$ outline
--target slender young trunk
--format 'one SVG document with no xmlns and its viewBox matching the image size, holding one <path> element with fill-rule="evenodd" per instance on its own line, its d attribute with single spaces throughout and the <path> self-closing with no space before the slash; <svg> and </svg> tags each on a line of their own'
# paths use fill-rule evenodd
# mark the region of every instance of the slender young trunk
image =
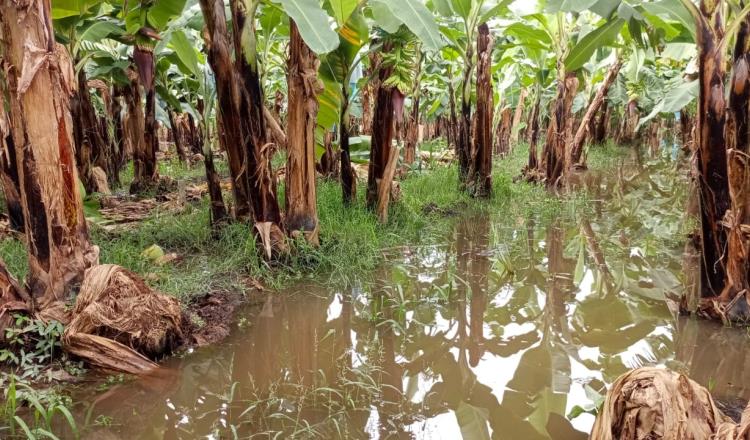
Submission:
<svg viewBox="0 0 750 440">
<path fill-rule="evenodd" d="M 197 104 L 197 108 L 201 116 L 200 128 L 196 131 L 202 132 L 194 134 L 201 134 L 194 140 L 200 146 L 204 160 L 205 171 L 210 203 L 210 225 L 214 229 L 228 220 L 228 216 L 226 206 L 223 197 L 221 185 L 221 179 L 215 167 L 213 157 L 213 151 L 211 141 L 212 137 L 206 121 L 205 109 L 203 101 L 199 100 Z"/>
<path fill-rule="evenodd" d="M 354 200 L 356 196 L 356 177 L 351 163 L 350 148 L 350 133 L 349 102 L 349 89 L 347 85 L 342 86 L 342 110 L 340 115 L 339 132 L 341 175 L 342 194 L 344 205 L 349 206 Z"/>
<path fill-rule="evenodd" d="M 726 282 L 720 298 L 720 303 L 733 305 L 727 312 L 729 319 L 746 321 L 750 314 L 750 306 L 747 300 L 750 287 L 750 231 L 746 228 L 750 223 L 750 78 L 750 19 L 745 18 L 739 29 L 734 54 L 734 62 L 729 101 L 729 110 L 727 116 L 726 136 L 728 160 L 728 181 L 731 206 L 724 217 L 728 230 L 726 258 Z M 741 294 L 744 298 L 735 298 Z"/>
<path fill-rule="evenodd" d="M 472 142 L 471 137 L 471 96 L 472 84 L 471 75 L 474 67 L 472 59 L 474 52 L 473 44 L 471 42 L 467 45 L 466 58 L 468 60 L 464 68 L 461 98 L 461 109 L 460 120 L 458 125 L 459 131 L 457 138 L 457 152 L 459 164 L 459 184 L 464 187 L 469 179 L 469 170 L 471 159 Z"/>
<path fill-rule="evenodd" d="M 288 146 L 285 194 L 286 198 L 286 230 L 293 235 L 302 233 L 309 243 L 318 244 L 318 234 L 319 230 L 316 201 L 315 138 L 318 104 L 316 96 L 323 88 L 316 76 L 319 63 L 316 56 L 304 42 L 294 21 L 290 19 L 290 35 L 288 69 L 288 110 L 287 114 Z"/>
<path fill-rule="evenodd" d="M 376 98 L 373 117 L 372 134 L 366 201 L 368 208 L 373 209 L 377 206 L 380 192 L 390 188 L 391 182 L 385 182 L 384 178 L 387 166 L 391 158 L 392 142 L 394 131 L 394 112 L 397 105 L 403 105 L 402 94 L 396 87 L 387 87 L 384 83 L 391 75 L 393 69 L 379 66 L 378 71 L 378 77 L 374 93 Z M 383 47 L 383 52 L 391 51 L 391 43 L 386 43 Z"/>
<path fill-rule="evenodd" d="M 569 168 L 580 164 L 583 150 L 584 143 L 590 121 L 592 120 L 606 99 L 610 88 L 616 79 L 622 66 L 622 61 L 618 59 L 609 69 L 603 83 L 597 92 L 595 96 L 589 105 L 576 131 L 570 150 Z"/>
<path fill-rule="evenodd" d="M 52 308 L 58 309 L 69 294 L 73 284 L 81 281 L 85 269 L 98 261 L 98 249 L 90 244 L 77 179 L 69 99 L 74 86 L 75 77 L 70 59 L 63 47 L 55 44 L 49 0 L 35 0 L 24 5 L 10 0 L 1 0 L 0 8 L 0 42 L 8 74 L 9 105 L 11 118 L 10 124 L 20 185 L 20 196 L 25 222 L 26 240 L 29 256 L 29 270 L 26 284 L 33 299 L 35 309 L 52 313 Z M 29 47 L 36 48 L 45 62 L 35 65 L 33 74 L 27 73 Z"/>
<path fill-rule="evenodd" d="M 368 81 L 363 87 L 361 91 L 362 109 L 362 134 L 367 135 L 373 135 L 371 131 L 374 123 L 374 110 L 373 95 L 375 94 L 373 86 L 373 81 Z M 370 64 L 369 72 L 365 72 L 365 77 L 370 77 L 377 62 L 377 57 L 375 53 L 371 53 L 369 56 Z"/>
<path fill-rule="evenodd" d="M 492 153 L 493 141 L 492 137 L 494 104 L 493 99 L 491 67 L 492 59 L 493 40 L 487 24 L 483 23 L 478 27 L 477 46 L 477 68 L 476 76 L 477 98 L 476 113 L 471 154 L 468 189 L 472 196 L 485 198 L 491 196 L 492 186 L 491 172 L 492 168 Z"/>
<path fill-rule="evenodd" d="M 448 76 L 448 88 L 450 112 L 448 123 L 448 129 L 447 134 L 449 146 L 453 146 L 458 156 L 458 137 L 459 125 L 456 111 L 455 94 L 450 67 L 449 65 Z"/>
<path fill-rule="evenodd" d="M 511 126 L 511 132 L 509 144 L 511 149 L 516 146 L 519 142 L 521 129 L 520 128 L 521 120 L 523 116 L 525 100 L 528 94 L 528 92 L 526 88 L 521 89 L 518 102 L 516 106 Z"/>
<path fill-rule="evenodd" d="M 146 96 L 144 115 L 143 143 L 139 144 L 140 149 L 134 151 L 134 179 L 130 188 L 130 193 L 137 193 L 147 190 L 155 185 L 158 179 L 158 172 L 156 158 L 156 153 L 159 149 L 158 126 L 156 119 L 156 94 L 154 76 L 155 64 L 153 50 L 142 46 L 135 46 L 133 58 L 138 70 L 138 83 L 143 86 Z"/>
<path fill-rule="evenodd" d="M 184 144 L 184 138 L 180 129 L 180 125 L 176 121 L 175 114 L 173 110 L 169 109 L 168 114 L 172 135 L 175 145 L 176 152 L 181 163 L 187 163 L 187 156 Z"/>
<path fill-rule="evenodd" d="M 574 96 L 578 86 L 578 80 L 574 73 L 565 73 L 561 62 L 558 67 L 560 70 L 557 88 L 557 95 L 555 99 L 548 129 L 544 152 L 544 159 L 545 177 L 547 186 L 558 186 L 565 167 L 566 147 L 569 141 L 568 136 L 572 121 L 571 109 Z"/>
<path fill-rule="evenodd" d="M 724 53 L 718 49 L 723 33 L 721 10 L 718 3 L 702 0 L 700 9 L 703 15 L 698 27 L 699 75 L 698 125 L 699 131 L 697 154 L 699 174 L 703 263 L 702 268 L 702 293 L 704 297 L 711 297 L 720 294 L 724 286 L 726 272 L 725 261 L 722 257 L 726 248 L 727 240 L 726 233 L 722 225 L 723 216 L 730 207 L 725 133 L 726 109 L 724 82 L 726 74 Z"/>
<path fill-rule="evenodd" d="M 414 163 L 416 156 L 417 145 L 419 141 L 419 134 L 420 114 L 419 110 L 421 90 L 420 80 L 422 64 L 422 53 L 418 54 L 417 70 L 415 74 L 415 79 L 412 90 L 412 101 L 411 114 L 406 118 L 405 125 L 406 132 L 405 135 L 405 141 L 404 160 L 405 164 L 410 165 Z"/>
</svg>

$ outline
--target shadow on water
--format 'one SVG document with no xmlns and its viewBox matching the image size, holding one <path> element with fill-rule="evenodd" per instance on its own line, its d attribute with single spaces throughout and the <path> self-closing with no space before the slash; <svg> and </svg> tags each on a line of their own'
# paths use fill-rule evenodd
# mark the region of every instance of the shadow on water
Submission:
<svg viewBox="0 0 750 440">
<path fill-rule="evenodd" d="M 681 171 L 665 161 L 626 168 L 610 175 L 589 174 L 584 183 L 592 201 L 584 212 L 562 213 L 553 221 L 503 218 L 503 213 L 469 214 L 457 220 L 440 244 L 398 249 L 384 266 L 350 287 L 303 283 L 268 296 L 262 307 L 248 309 L 228 341 L 169 360 L 157 376 L 125 382 L 99 381 L 72 390 L 79 417 L 88 421 L 90 438 L 408 438 L 585 439 L 607 384 L 626 371 L 643 365 L 665 365 L 685 372 L 721 397 L 740 400 L 750 398 L 750 374 L 743 368 L 749 356 L 746 332 L 674 316 L 665 300 L 683 289 L 682 253 L 684 238 L 684 182 Z"/>
</svg>

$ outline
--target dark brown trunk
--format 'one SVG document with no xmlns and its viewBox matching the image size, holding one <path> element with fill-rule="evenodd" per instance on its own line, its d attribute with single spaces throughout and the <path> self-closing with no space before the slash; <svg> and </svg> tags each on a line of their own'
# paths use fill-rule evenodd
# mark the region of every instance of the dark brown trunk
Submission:
<svg viewBox="0 0 750 440">
<path fill-rule="evenodd" d="M 64 47 L 55 44 L 48 0 L 38 0 L 26 5 L 8 0 L 0 1 L 0 42 L 6 68 L 9 94 L 10 124 L 20 185 L 20 196 L 25 222 L 26 240 L 29 257 L 29 270 L 26 283 L 36 308 L 50 316 L 63 311 L 62 302 L 68 298 L 73 285 L 81 281 L 84 271 L 98 260 L 98 249 L 90 244 L 78 184 L 69 100 L 76 83 L 72 63 Z M 39 56 L 45 59 L 32 75 L 20 75 L 28 65 L 29 47 L 42 52 Z"/>
<path fill-rule="evenodd" d="M 473 140 L 471 153 L 470 174 L 468 188 L 471 195 L 475 197 L 490 197 L 492 190 L 492 183 L 491 174 L 492 170 L 493 124 L 493 112 L 494 108 L 491 71 L 492 59 L 493 40 L 487 24 L 483 23 L 478 27 L 477 46 L 476 91 L 477 98 L 475 124 L 473 128 Z M 508 124 L 510 121 L 510 111 L 508 108 L 507 115 Z"/>
<path fill-rule="evenodd" d="M 316 201 L 315 138 L 318 104 L 316 95 L 322 91 L 322 85 L 317 78 L 317 69 L 319 62 L 316 56 L 304 42 L 294 21 L 290 20 L 290 34 L 288 68 L 288 89 L 287 136 L 288 144 L 285 194 L 286 198 L 286 229 L 291 235 L 302 234 L 310 243 L 317 244 L 319 228 Z"/>
<path fill-rule="evenodd" d="M 221 179 L 215 167 L 210 139 L 211 139 L 210 132 L 207 126 L 201 124 L 206 137 L 200 136 L 199 142 L 204 160 L 207 184 L 210 202 L 210 221 L 211 225 L 214 229 L 228 220 L 228 215 L 222 192 L 221 183 Z M 199 101 L 197 108 L 203 116 L 203 121 L 205 121 L 204 107 L 203 103 Z"/>
<path fill-rule="evenodd" d="M 528 125 L 529 125 L 528 135 L 529 153 L 529 157 L 527 167 L 525 173 L 528 177 L 532 177 L 532 174 L 536 174 L 536 172 L 539 168 L 539 163 L 537 149 L 539 134 L 539 121 L 541 106 L 541 90 L 538 90 L 534 106 L 531 112 Z"/>
<path fill-rule="evenodd" d="M 77 76 L 77 89 L 71 99 L 71 109 L 73 124 L 73 131 L 76 148 L 76 161 L 80 178 L 85 188 L 88 193 L 103 192 L 98 186 L 92 171 L 95 166 L 99 166 L 103 169 L 107 170 L 106 159 L 106 147 L 100 133 L 98 121 L 92 102 L 84 70 L 80 69 Z"/>
<path fill-rule="evenodd" d="M 5 106 L 0 104 L 0 183 L 5 199 L 11 229 L 18 232 L 24 232 L 24 223 L 23 212 L 20 195 L 20 184 L 17 166 L 16 151 L 13 139 L 10 123 L 8 116 L 5 112 Z M 0 85 L 0 98 L 7 95 L 1 82 Z M 3 80 L 5 75 L 0 74 Z"/>
<path fill-rule="evenodd" d="M 689 154 L 693 151 L 695 146 L 693 141 L 694 119 L 690 114 L 687 109 L 683 109 L 680 113 L 680 138 L 682 146 L 682 149 L 685 154 Z"/>
<path fill-rule="evenodd" d="M 750 316 L 750 305 L 748 301 L 750 284 L 750 136 L 750 20 L 746 18 L 741 25 L 737 38 L 734 55 L 733 75 L 730 84 L 729 108 L 725 133 L 727 145 L 728 163 L 728 183 L 731 206 L 724 217 L 727 237 L 726 264 L 726 276 L 725 285 L 720 298 L 720 304 L 727 305 L 723 313 L 728 319 L 746 321 Z"/>
<path fill-rule="evenodd" d="M 576 131 L 570 150 L 570 155 L 569 166 L 571 167 L 584 164 L 581 161 L 585 139 L 589 125 L 591 121 L 597 113 L 602 105 L 606 100 L 610 88 L 616 79 L 622 66 L 622 61 L 617 60 L 609 69 L 603 83 L 589 105 Z"/>
<path fill-rule="evenodd" d="M 509 154 L 511 147 L 511 134 L 512 128 L 511 109 L 508 108 L 503 109 L 499 118 L 496 130 L 495 147 L 495 153 L 502 156 Z"/>
<path fill-rule="evenodd" d="M 720 294 L 724 287 L 726 271 L 725 261 L 722 257 L 727 245 L 726 233 L 721 223 L 730 204 L 725 133 L 726 107 L 724 86 L 725 76 L 725 56 L 719 45 L 723 35 L 721 11 L 717 3 L 703 0 L 701 4 L 702 19 L 698 27 L 699 71 L 698 127 L 699 131 L 697 153 L 699 176 L 703 262 L 702 267 L 702 293 L 704 297 L 710 297 Z"/>
<path fill-rule="evenodd" d="M 546 184 L 551 187 L 559 184 L 565 168 L 566 152 L 566 147 L 570 140 L 568 136 L 572 125 L 572 116 L 571 112 L 572 104 L 578 85 L 578 80 L 575 74 L 561 71 L 558 78 L 557 93 L 553 106 L 543 154 L 543 165 L 545 169 Z M 562 63 L 559 63 L 558 69 L 563 69 Z"/>
<path fill-rule="evenodd" d="M 593 136 L 593 142 L 597 144 L 602 144 L 606 141 L 607 133 L 610 124 L 611 114 L 612 109 L 609 105 L 608 99 L 604 99 L 602 106 L 600 110 L 597 118 L 595 122 L 595 133 Z"/>
<path fill-rule="evenodd" d="M 390 185 L 390 182 L 382 182 L 391 154 L 394 131 L 394 113 L 396 105 L 403 105 L 403 100 L 399 99 L 402 95 L 398 89 L 386 86 L 383 82 L 390 77 L 393 69 L 380 66 L 378 70 L 378 79 L 376 83 L 374 93 L 376 98 L 373 116 L 372 134 L 366 201 L 368 208 L 375 209 L 377 205 L 380 185 Z M 386 43 L 383 47 L 383 52 L 388 52 L 391 48 L 390 43 Z"/>
<path fill-rule="evenodd" d="M 145 191 L 153 187 L 158 179 L 158 171 L 156 157 L 156 153 L 159 149 L 158 126 L 156 118 L 156 95 L 154 73 L 155 66 L 153 52 L 151 48 L 136 46 L 134 50 L 134 61 L 138 69 L 138 84 L 143 86 L 146 97 L 144 112 L 144 120 L 143 143 L 139 144 L 140 149 L 134 149 L 134 178 L 129 191 L 134 194 Z"/>
</svg>

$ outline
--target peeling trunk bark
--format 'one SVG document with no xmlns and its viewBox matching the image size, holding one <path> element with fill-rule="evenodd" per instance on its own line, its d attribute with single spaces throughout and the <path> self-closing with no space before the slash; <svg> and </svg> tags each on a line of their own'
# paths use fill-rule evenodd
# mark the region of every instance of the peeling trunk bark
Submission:
<svg viewBox="0 0 750 440">
<path fill-rule="evenodd" d="M 512 128 L 511 109 L 508 108 L 503 109 L 499 118 L 496 130 L 495 147 L 495 153 L 502 156 L 506 156 L 511 150 L 511 136 Z"/>
<path fill-rule="evenodd" d="M 146 97 L 144 113 L 143 142 L 138 144 L 139 149 L 134 149 L 134 179 L 129 190 L 133 194 L 148 190 L 154 186 L 158 179 L 158 172 L 156 154 L 159 148 L 158 132 L 158 125 L 156 119 L 156 111 L 154 71 L 155 69 L 153 49 L 136 46 L 134 50 L 134 61 L 138 70 L 138 84 L 143 86 Z"/>
<path fill-rule="evenodd" d="M 710 297 L 720 294 L 724 286 L 726 272 L 725 261 L 722 257 L 727 243 L 726 233 L 721 224 L 725 213 L 730 206 L 725 133 L 726 109 L 724 82 L 726 74 L 724 54 L 718 48 L 723 35 L 723 28 L 720 9 L 717 3 L 703 0 L 701 4 L 702 19 L 698 27 L 699 71 L 698 129 L 699 131 L 697 153 L 699 176 L 703 262 L 702 267 L 702 293 L 704 297 Z"/>
<path fill-rule="evenodd" d="M 48 313 L 61 309 L 74 284 L 81 281 L 85 269 L 98 261 L 98 249 L 90 244 L 84 215 L 75 161 L 69 98 L 74 86 L 75 77 L 69 57 L 62 46 L 55 44 L 49 0 L 36 0 L 22 4 L 9 0 L 2 0 L 0 4 L 0 42 L 8 73 L 8 82 L 12 137 L 16 155 L 16 166 L 19 175 L 21 203 L 25 221 L 26 240 L 29 256 L 29 271 L 26 284 L 33 299 L 33 308 Z M 32 64 L 30 57 L 36 57 L 40 64 Z M 29 48 L 37 48 L 35 53 Z"/>
<path fill-rule="evenodd" d="M 606 99 L 610 88 L 616 79 L 623 64 L 621 60 L 617 60 L 609 69 L 603 83 L 588 107 L 576 131 L 570 150 L 570 159 L 568 163 L 569 168 L 578 165 L 585 165 L 581 161 L 585 139 L 590 122 L 594 117 Z"/>
<path fill-rule="evenodd" d="M 492 183 L 491 174 L 492 170 L 493 124 L 493 112 L 494 108 L 491 71 L 493 40 L 487 24 L 483 23 L 478 27 L 477 46 L 476 90 L 477 97 L 476 114 L 472 144 L 469 183 L 469 191 L 472 196 L 485 198 L 490 196 L 492 191 Z M 510 114 L 508 108 L 507 117 L 510 123 Z"/>
<path fill-rule="evenodd" d="M 290 19 L 290 35 L 288 69 L 288 110 L 287 114 L 288 146 L 285 194 L 286 198 L 286 229 L 292 235 L 303 234 L 308 242 L 318 244 L 318 235 L 319 229 L 316 200 L 315 139 L 318 105 L 316 96 L 323 88 L 317 76 L 319 62 L 316 56 L 304 42 L 294 21 Z"/>
<path fill-rule="evenodd" d="M 2 188 L 5 199 L 11 229 L 18 232 L 24 232 L 24 223 L 23 212 L 20 195 L 20 182 L 18 172 L 16 165 L 16 152 L 9 119 L 5 111 L 5 107 L 0 102 L 0 184 Z M 6 96 L 2 83 L 0 83 L 0 98 Z M 0 70 L 2 70 L 2 63 L 0 60 Z"/>
<path fill-rule="evenodd" d="M 738 32 L 734 55 L 733 75 L 730 83 L 729 108 L 725 133 L 727 145 L 728 165 L 728 183 L 731 206 L 724 217 L 724 225 L 727 229 L 726 274 L 725 285 L 720 297 L 720 304 L 727 304 L 725 314 L 732 321 L 739 320 L 746 321 L 750 316 L 750 305 L 748 301 L 750 285 L 750 66 L 750 19 L 745 18 Z"/>
<path fill-rule="evenodd" d="M 661 124 L 658 120 L 652 120 L 649 125 L 648 138 L 648 145 L 650 156 L 654 158 L 658 157 L 660 144 L 660 140 L 659 135 Z"/>
<path fill-rule="evenodd" d="M 544 163 L 546 184 L 551 187 L 559 184 L 565 168 L 566 152 L 566 147 L 569 142 L 568 135 L 572 122 L 571 108 L 578 85 L 578 80 L 574 73 L 564 73 L 561 62 L 558 68 L 561 72 L 558 79 L 557 94 L 553 106 L 544 149 Z"/>
</svg>

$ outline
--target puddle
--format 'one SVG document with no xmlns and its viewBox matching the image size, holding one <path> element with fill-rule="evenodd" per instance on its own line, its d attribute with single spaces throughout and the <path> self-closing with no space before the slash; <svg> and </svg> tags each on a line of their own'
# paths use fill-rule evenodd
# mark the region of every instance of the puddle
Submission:
<svg viewBox="0 0 750 440">
<path fill-rule="evenodd" d="M 409 438 L 586 439 L 595 418 L 591 413 L 612 380 L 629 369 L 647 365 L 664 365 L 687 373 L 722 399 L 750 398 L 747 332 L 674 316 L 664 297 L 679 295 L 683 288 L 684 204 L 686 184 L 672 164 L 662 162 L 609 175 L 592 175 L 586 179 L 593 201 L 586 214 L 575 216 L 560 212 L 560 219 L 546 223 L 536 219 L 509 220 L 499 213 L 458 217 L 439 244 L 399 249 L 391 255 L 389 263 L 350 287 L 304 283 L 268 296 L 263 307 L 245 310 L 228 340 L 218 346 L 203 348 L 167 361 L 156 376 L 125 382 L 97 380 L 71 389 L 78 417 L 92 425 L 87 437 L 100 439 L 223 438 Z"/>
</svg>

